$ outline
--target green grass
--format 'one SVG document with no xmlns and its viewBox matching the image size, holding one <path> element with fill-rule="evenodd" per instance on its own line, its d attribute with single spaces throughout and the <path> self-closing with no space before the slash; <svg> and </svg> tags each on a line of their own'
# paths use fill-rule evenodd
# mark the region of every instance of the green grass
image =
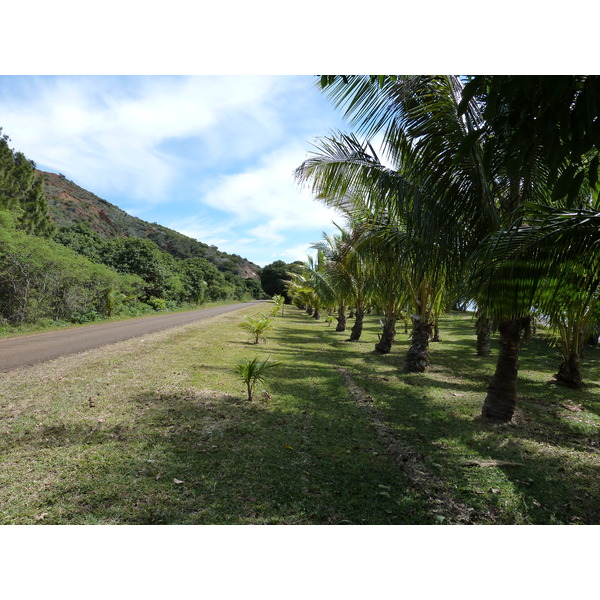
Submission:
<svg viewBox="0 0 600 600">
<path fill-rule="evenodd" d="M 476 358 L 471 318 L 464 315 L 447 316 L 442 322 L 442 343 L 432 343 L 432 368 L 424 374 L 404 374 L 400 370 L 408 342 L 402 332 L 391 354 L 383 357 L 372 352 L 378 328 L 376 316 L 367 317 L 363 339 L 356 344 L 343 341 L 349 337 L 291 307 L 275 319 L 266 344 L 255 345 L 236 325 L 247 315 L 257 315 L 258 306 L 0 376 L 0 524 L 303 524 L 600 523 L 599 493 L 600 351 L 592 347 L 586 354 L 583 374 L 589 385 L 579 393 L 548 384 L 558 365 L 558 355 L 539 337 L 522 351 L 518 410 L 514 425 L 489 425 L 477 421 L 495 358 Z M 235 368 L 240 361 L 268 357 L 281 364 L 271 369 L 250 403 Z M 492 460 L 516 464 L 494 465 Z"/>
</svg>

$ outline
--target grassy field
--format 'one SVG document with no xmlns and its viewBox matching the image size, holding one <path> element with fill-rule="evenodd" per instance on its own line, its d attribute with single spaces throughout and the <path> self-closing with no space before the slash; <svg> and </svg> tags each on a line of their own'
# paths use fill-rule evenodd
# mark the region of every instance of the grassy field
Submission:
<svg viewBox="0 0 600 600">
<path fill-rule="evenodd" d="M 408 341 L 401 331 L 392 353 L 384 357 L 373 353 L 379 318 L 369 315 L 361 342 L 346 343 L 348 336 L 292 307 L 276 318 L 266 344 L 253 345 L 237 324 L 260 310 L 253 308 L 0 375 L 0 524 L 595 524 L 600 523 L 600 438 L 600 349 L 590 347 L 584 359 L 585 390 L 573 391 L 549 384 L 558 365 L 558 354 L 541 338 L 534 338 L 521 352 L 518 414 L 511 425 L 491 425 L 476 421 L 496 357 L 477 358 L 470 315 L 446 315 L 441 324 L 442 342 L 431 344 L 432 368 L 424 374 L 405 374 L 400 371 Z M 280 361 L 250 403 L 234 369 L 237 362 L 258 356 Z"/>
</svg>

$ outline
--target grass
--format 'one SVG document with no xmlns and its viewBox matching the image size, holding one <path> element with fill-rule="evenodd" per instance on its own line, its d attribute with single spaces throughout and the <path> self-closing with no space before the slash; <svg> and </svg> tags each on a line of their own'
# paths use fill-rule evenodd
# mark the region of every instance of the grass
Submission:
<svg viewBox="0 0 600 600">
<path fill-rule="evenodd" d="M 236 325 L 247 315 L 256 315 L 257 306 L 241 311 L 0 375 L 0 524 L 442 524 L 463 523 L 504 524 L 599 523 L 600 411 L 600 350 L 591 347 L 584 360 L 585 390 L 576 392 L 548 384 L 558 365 L 558 356 L 542 338 L 535 338 L 522 350 L 518 413 L 512 425 L 490 425 L 476 421 L 495 359 L 475 357 L 473 323 L 468 315 L 452 315 L 442 319 L 442 343 L 432 343 L 432 368 L 424 374 L 404 374 L 400 370 L 408 342 L 401 332 L 391 355 L 373 354 L 378 325 L 376 316 L 367 316 L 363 338 L 357 344 L 296 309 L 286 308 L 285 317 L 276 317 L 266 344 L 253 345 Z M 235 368 L 240 361 L 270 357 L 277 362 L 250 403 Z"/>
</svg>

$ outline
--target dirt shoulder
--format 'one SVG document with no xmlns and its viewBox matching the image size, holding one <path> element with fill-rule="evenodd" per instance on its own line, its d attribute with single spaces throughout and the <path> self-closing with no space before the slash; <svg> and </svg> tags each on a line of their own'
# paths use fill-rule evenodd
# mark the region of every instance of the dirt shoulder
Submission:
<svg viewBox="0 0 600 600">
<path fill-rule="evenodd" d="M 50 360 L 63 356 L 137 337 L 248 307 L 261 301 L 256 301 L 182 312 L 146 317 L 118 322 L 91 325 L 74 329 L 37 334 L 29 336 L 0 340 L 0 373 Z"/>
</svg>

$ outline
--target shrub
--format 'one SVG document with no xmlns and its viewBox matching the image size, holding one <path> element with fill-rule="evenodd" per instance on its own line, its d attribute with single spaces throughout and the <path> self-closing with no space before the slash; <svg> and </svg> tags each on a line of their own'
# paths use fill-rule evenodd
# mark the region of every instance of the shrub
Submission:
<svg viewBox="0 0 600 600">
<path fill-rule="evenodd" d="M 163 311 L 167 309 L 168 308 L 167 301 L 161 298 L 154 297 L 150 297 L 147 301 L 147 305 L 148 303 L 154 310 L 159 311 Z"/>
</svg>

